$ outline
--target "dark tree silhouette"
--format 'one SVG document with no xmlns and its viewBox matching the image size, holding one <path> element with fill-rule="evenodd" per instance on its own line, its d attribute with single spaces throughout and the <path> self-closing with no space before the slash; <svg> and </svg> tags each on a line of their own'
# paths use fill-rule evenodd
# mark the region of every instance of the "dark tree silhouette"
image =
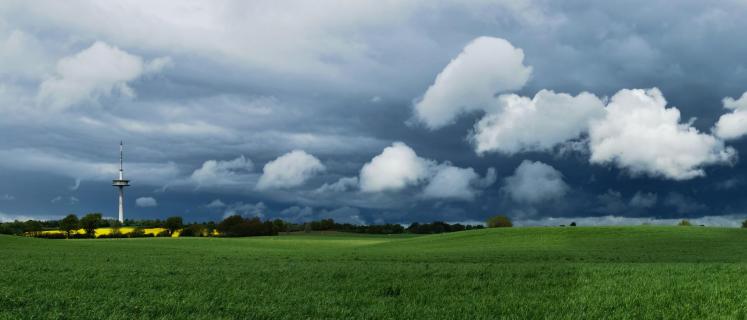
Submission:
<svg viewBox="0 0 747 320">
<path fill-rule="evenodd" d="M 165 226 L 169 231 L 169 234 L 173 234 L 177 230 L 181 229 L 183 226 L 183 221 L 181 217 L 177 216 L 173 216 L 166 219 Z"/>
<path fill-rule="evenodd" d="M 488 228 L 510 227 L 512 227 L 513 226 L 511 221 L 508 217 L 501 215 L 497 215 L 488 219 L 487 224 Z"/>
<path fill-rule="evenodd" d="M 74 214 L 70 214 L 63 218 L 60 222 L 60 229 L 66 232 L 66 238 L 69 238 L 72 230 L 75 230 L 79 228 L 79 221 L 78 217 Z"/>
<path fill-rule="evenodd" d="M 81 227 L 85 230 L 88 237 L 95 238 L 95 231 L 99 226 L 102 219 L 102 213 L 89 213 L 80 219 L 80 223 Z"/>
</svg>

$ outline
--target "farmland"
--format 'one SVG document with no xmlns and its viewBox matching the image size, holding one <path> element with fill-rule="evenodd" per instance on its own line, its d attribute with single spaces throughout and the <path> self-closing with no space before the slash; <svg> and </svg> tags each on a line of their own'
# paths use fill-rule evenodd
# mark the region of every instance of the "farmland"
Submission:
<svg viewBox="0 0 747 320">
<path fill-rule="evenodd" d="M 641 226 L 637 227 L 551 227 L 486 229 L 425 236 L 405 235 L 308 234 L 245 238 L 164 238 L 55 240 L 0 236 L 0 318 L 75 318 L 149 319 L 196 318 L 209 319 L 242 318 L 271 319 L 328 318 L 520 318 L 714 318 L 747 317 L 747 232 L 743 229 Z"/>
</svg>

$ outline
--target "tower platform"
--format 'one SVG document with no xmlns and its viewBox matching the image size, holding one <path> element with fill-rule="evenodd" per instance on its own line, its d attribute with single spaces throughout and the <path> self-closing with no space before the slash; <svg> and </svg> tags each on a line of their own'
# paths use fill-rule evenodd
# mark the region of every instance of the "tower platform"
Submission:
<svg viewBox="0 0 747 320">
<path fill-rule="evenodd" d="M 121 187 L 131 186 L 129 184 L 129 180 L 123 180 L 115 179 L 117 180 L 113 180 L 112 186 Z"/>
</svg>

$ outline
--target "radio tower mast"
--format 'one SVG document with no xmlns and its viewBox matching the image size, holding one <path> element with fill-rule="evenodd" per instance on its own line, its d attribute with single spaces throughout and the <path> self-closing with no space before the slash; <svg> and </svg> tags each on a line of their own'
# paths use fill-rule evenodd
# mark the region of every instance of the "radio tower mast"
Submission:
<svg viewBox="0 0 747 320">
<path fill-rule="evenodd" d="M 113 186 L 118 188 L 119 195 L 118 200 L 119 200 L 118 207 L 118 219 L 120 223 L 124 223 L 124 187 L 129 186 L 129 180 L 125 180 L 123 176 L 123 143 L 121 140 L 120 145 L 120 167 L 118 177 L 118 179 L 113 180 Z"/>
</svg>

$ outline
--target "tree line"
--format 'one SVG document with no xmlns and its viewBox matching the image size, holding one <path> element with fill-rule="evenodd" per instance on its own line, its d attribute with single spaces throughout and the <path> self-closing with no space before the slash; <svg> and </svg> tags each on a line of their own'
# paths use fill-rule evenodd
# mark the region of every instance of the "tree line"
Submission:
<svg viewBox="0 0 747 320">
<path fill-rule="evenodd" d="M 212 221 L 202 222 L 184 223 L 181 216 L 173 216 L 163 220 L 159 219 L 127 220 L 122 223 L 113 219 L 104 219 L 101 213 L 90 213 L 79 218 L 76 214 L 71 214 L 59 220 L 33 220 L 4 222 L 0 223 L 0 234 L 17 235 L 25 235 L 48 238 L 94 238 L 96 228 L 112 228 L 112 233 L 98 235 L 99 238 L 169 237 L 178 231 L 180 237 L 202 237 L 215 236 L 230 237 L 273 236 L 281 233 L 329 231 L 368 234 L 432 234 L 489 228 L 512 227 L 512 222 L 508 217 L 501 215 L 492 216 L 484 224 L 465 224 L 436 221 L 429 223 L 414 222 L 406 227 L 400 224 L 377 224 L 367 225 L 361 224 L 339 223 L 330 218 L 301 223 L 291 223 L 280 219 L 264 220 L 257 217 L 243 217 L 239 215 L 228 216 L 218 223 Z M 145 228 L 161 228 L 166 230 L 156 234 L 145 234 Z M 690 220 L 684 219 L 676 224 L 680 226 L 691 226 Z M 125 234 L 118 230 L 123 227 L 129 227 L 134 229 Z M 747 229 L 747 220 L 743 220 L 741 227 Z M 51 230 L 58 230 L 63 233 L 44 233 Z M 575 227 L 577 223 L 571 222 L 568 226 Z M 85 233 L 77 233 L 82 228 Z"/>
<path fill-rule="evenodd" d="M 218 223 L 212 221 L 204 222 L 185 223 L 181 217 L 173 216 L 163 220 L 158 219 L 146 220 L 126 220 L 122 224 L 118 220 L 104 219 L 101 213 L 89 213 L 80 218 L 74 214 L 70 214 L 59 220 L 50 220 L 42 221 L 38 220 L 18 221 L 0 223 L 0 234 L 26 235 L 49 238 L 90 238 L 95 237 L 95 230 L 99 228 L 113 228 L 111 233 L 99 235 L 99 238 L 170 236 L 178 231 L 181 237 L 220 236 L 228 237 L 273 236 L 281 233 L 300 232 L 331 231 L 367 234 L 400 234 L 404 233 L 421 234 L 433 234 L 485 228 L 481 223 L 473 225 L 456 223 L 452 224 L 441 221 L 426 223 L 415 222 L 406 227 L 400 224 L 381 224 L 363 225 L 337 222 L 332 219 L 324 219 L 301 223 L 291 223 L 280 219 L 268 220 L 263 220 L 257 217 L 245 217 L 238 215 L 228 216 Z M 510 220 L 503 215 L 499 218 L 493 217 L 487 223 L 488 227 L 502 227 L 511 226 Z M 164 232 L 153 235 L 146 235 L 143 228 L 164 228 Z M 135 229 L 125 234 L 118 230 L 123 227 L 131 227 Z M 63 233 L 55 233 L 43 232 L 50 230 L 58 230 Z M 82 228 L 86 233 L 77 233 Z"/>
</svg>

